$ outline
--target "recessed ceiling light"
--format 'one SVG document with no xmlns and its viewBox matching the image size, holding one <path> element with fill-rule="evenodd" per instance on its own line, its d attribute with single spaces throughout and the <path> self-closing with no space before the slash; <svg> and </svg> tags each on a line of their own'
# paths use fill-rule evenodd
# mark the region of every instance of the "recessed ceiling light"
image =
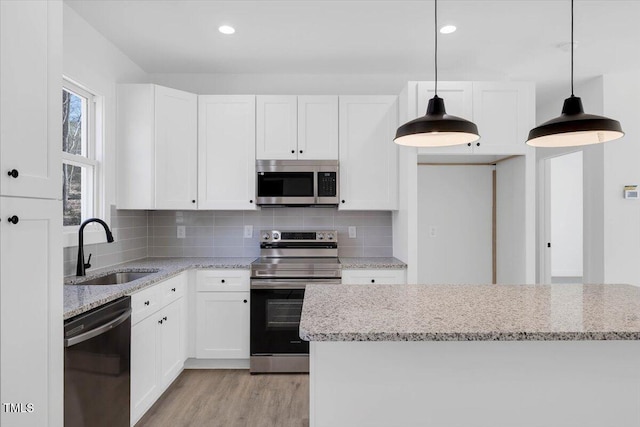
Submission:
<svg viewBox="0 0 640 427">
<path fill-rule="evenodd" d="M 226 35 L 230 35 L 235 33 L 235 29 L 232 27 L 228 25 L 223 25 L 218 28 L 219 32 Z"/>
<path fill-rule="evenodd" d="M 440 28 L 440 33 L 445 34 L 450 34 L 456 31 L 457 27 L 453 25 L 446 25 Z"/>
</svg>

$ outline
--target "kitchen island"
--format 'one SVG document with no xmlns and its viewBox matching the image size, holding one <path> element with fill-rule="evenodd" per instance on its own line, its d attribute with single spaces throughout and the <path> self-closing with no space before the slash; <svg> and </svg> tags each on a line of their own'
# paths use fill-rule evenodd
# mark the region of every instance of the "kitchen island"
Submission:
<svg viewBox="0 0 640 427">
<path fill-rule="evenodd" d="M 309 285 L 306 290 L 300 327 L 300 337 L 310 342 L 310 427 L 371 426 L 504 427 L 554 426 L 571 427 L 610 426 L 623 427 L 640 426 L 640 288 L 624 285 L 351 285 L 335 286 Z"/>
</svg>

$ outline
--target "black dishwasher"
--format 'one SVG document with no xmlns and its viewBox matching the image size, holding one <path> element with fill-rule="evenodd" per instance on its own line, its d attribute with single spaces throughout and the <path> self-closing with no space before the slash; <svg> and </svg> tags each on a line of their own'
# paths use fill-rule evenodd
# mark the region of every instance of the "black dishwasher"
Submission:
<svg viewBox="0 0 640 427">
<path fill-rule="evenodd" d="M 65 321 L 64 328 L 64 427 L 130 427 L 130 352 L 131 318 L 130 297 L 124 297 Z"/>
</svg>

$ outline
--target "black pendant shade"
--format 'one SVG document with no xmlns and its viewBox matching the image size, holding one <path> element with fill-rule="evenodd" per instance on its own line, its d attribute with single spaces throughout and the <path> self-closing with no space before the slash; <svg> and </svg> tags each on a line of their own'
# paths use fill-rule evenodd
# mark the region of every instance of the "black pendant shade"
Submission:
<svg viewBox="0 0 640 427">
<path fill-rule="evenodd" d="M 439 147 L 457 145 L 474 142 L 479 139 L 477 126 L 472 122 L 456 116 L 446 114 L 444 100 L 436 95 L 429 101 L 426 115 L 408 122 L 398 128 L 394 142 L 400 145 L 418 147 Z"/>
<path fill-rule="evenodd" d="M 566 147 L 588 145 L 610 141 L 625 136 L 618 121 L 601 116 L 584 113 L 581 98 L 572 95 L 564 101 L 562 112 L 560 116 L 544 123 L 530 131 L 527 144 L 536 147 Z"/>
</svg>

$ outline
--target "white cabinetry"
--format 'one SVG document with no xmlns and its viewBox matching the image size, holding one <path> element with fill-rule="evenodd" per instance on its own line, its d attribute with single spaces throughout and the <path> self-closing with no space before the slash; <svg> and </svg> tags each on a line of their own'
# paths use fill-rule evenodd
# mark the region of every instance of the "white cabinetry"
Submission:
<svg viewBox="0 0 640 427">
<path fill-rule="evenodd" d="M 198 149 L 198 206 L 201 209 L 249 210 L 257 208 L 254 203 L 255 191 L 256 128 L 255 95 L 209 95 L 199 96 Z"/>
<path fill-rule="evenodd" d="M 63 363 L 62 208 L 60 200 L 61 194 L 61 150 L 62 2 L 58 1 L 0 1 L 0 197 L 0 209 L 0 401 L 3 405 L 0 410 L 0 426 L 61 426 L 63 422 Z M 17 173 L 15 178 L 7 173 L 15 169 Z"/>
<path fill-rule="evenodd" d="M 340 191 L 342 202 L 339 207 L 342 210 L 397 210 L 398 200 L 398 147 L 393 141 L 397 127 L 398 106 L 396 96 L 340 96 L 340 118 L 339 122 L 340 136 Z"/>
<path fill-rule="evenodd" d="M 149 84 L 126 84 L 118 86 L 117 113 L 118 144 L 117 151 L 117 206 L 121 209 L 195 209 L 197 196 L 197 96 L 186 92 Z"/>
<path fill-rule="evenodd" d="M 250 276 L 249 271 L 241 270 L 198 270 L 196 274 L 196 355 L 197 359 L 249 359 L 249 321 L 250 305 L 249 280 Z"/>
<path fill-rule="evenodd" d="M 332 160 L 338 158 L 338 96 L 283 96 L 275 95 L 273 96 L 257 96 L 257 128 L 256 155 L 257 159 L 315 159 Z"/>
<path fill-rule="evenodd" d="M 132 295 L 131 371 L 131 426 L 136 423 L 181 372 L 186 358 L 186 337 L 184 333 L 185 314 L 183 297 L 187 283 L 186 272 Z"/>
<path fill-rule="evenodd" d="M 342 270 L 342 283 L 355 285 L 356 284 L 406 284 L 406 270 L 402 269 L 356 269 L 352 270 Z"/>
</svg>

